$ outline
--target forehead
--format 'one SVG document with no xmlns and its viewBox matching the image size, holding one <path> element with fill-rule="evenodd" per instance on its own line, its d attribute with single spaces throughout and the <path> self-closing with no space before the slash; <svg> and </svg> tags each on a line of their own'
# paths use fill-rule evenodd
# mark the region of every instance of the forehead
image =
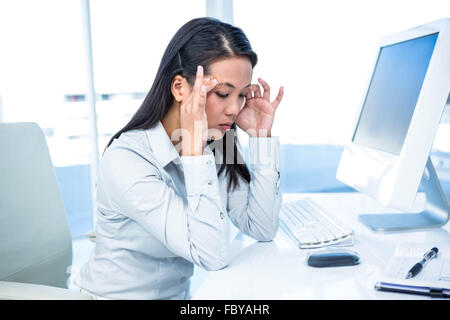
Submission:
<svg viewBox="0 0 450 320">
<path fill-rule="evenodd" d="M 211 75 L 217 79 L 219 83 L 225 83 L 227 82 L 233 85 L 238 89 L 245 88 L 251 82 L 252 72 L 252 68 L 250 60 L 248 58 L 240 57 L 233 57 L 220 60 L 212 63 L 209 69 Z"/>
</svg>

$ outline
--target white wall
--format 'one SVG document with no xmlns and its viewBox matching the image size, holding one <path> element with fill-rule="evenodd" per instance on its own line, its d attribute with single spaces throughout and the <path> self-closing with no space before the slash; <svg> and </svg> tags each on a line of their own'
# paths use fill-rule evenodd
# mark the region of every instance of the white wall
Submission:
<svg viewBox="0 0 450 320">
<path fill-rule="evenodd" d="M 450 0 L 338 0 L 297 1 L 285 0 L 233 0 L 234 24 L 244 29 L 259 57 L 259 62 L 254 72 L 254 82 L 259 75 L 271 84 L 273 97 L 281 84 L 285 86 L 285 96 L 275 119 L 273 134 L 280 136 L 282 143 L 318 143 L 341 144 L 348 138 L 372 68 L 379 39 L 386 35 L 444 17 L 450 17 Z M 64 107 L 63 94 L 81 93 L 85 91 L 80 6 L 79 0 L 19 0 L 0 1 L 0 85 L 3 102 L 3 121 L 37 121 L 44 127 L 56 125 L 69 112 L 76 112 L 78 117 L 86 117 L 87 113 L 82 106 L 71 111 Z M 204 15 L 206 11 L 206 0 L 179 1 L 115 0 L 92 0 L 91 5 L 95 83 L 97 91 L 102 93 L 148 91 L 167 43 L 179 27 L 191 18 Z M 435 147 L 450 151 L 449 126 L 441 126 L 436 139 Z M 109 126 L 100 116 L 99 128 Z M 127 114 L 138 107 L 129 103 Z M 75 127 L 85 130 L 81 123 Z M 109 123 L 117 126 L 112 118 Z"/>
<path fill-rule="evenodd" d="M 378 42 L 384 36 L 428 22 L 450 16 L 450 0 L 338 0 L 297 1 L 281 0 L 274 1 L 264 0 L 234 0 L 234 23 L 243 29 L 249 38 L 254 49 L 259 54 L 259 61 L 254 74 L 254 82 L 259 76 L 271 83 L 274 94 L 280 85 L 285 85 L 285 97 L 277 112 L 273 133 L 280 136 L 283 143 L 319 143 L 342 144 L 351 135 L 352 127 L 375 61 Z M 442 126 L 434 144 L 450 151 L 448 125 Z"/>
</svg>

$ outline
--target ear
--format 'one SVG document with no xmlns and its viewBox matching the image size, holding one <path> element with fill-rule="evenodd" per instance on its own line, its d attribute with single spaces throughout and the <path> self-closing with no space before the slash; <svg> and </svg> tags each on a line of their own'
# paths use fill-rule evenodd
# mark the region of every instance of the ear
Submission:
<svg viewBox="0 0 450 320">
<path fill-rule="evenodd" d="M 171 85 L 171 91 L 174 98 L 177 102 L 183 102 L 187 97 L 190 94 L 191 90 L 190 86 L 185 78 L 180 75 L 176 75 L 173 79 Z"/>
</svg>

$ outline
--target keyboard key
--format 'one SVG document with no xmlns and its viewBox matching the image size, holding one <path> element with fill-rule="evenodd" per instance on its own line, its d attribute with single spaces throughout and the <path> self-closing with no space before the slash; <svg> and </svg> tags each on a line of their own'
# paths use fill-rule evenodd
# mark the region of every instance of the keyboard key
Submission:
<svg viewBox="0 0 450 320">
<path fill-rule="evenodd" d="M 280 224 L 284 232 L 301 248 L 315 248 L 341 242 L 351 236 L 353 232 L 351 229 L 339 222 L 310 198 L 306 198 L 299 201 L 284 204 L 280 213 Z"/>
<path fill-rule="evenodd" d="M 319 213 L 327 220 L 333 225 L 336 227 L 336 230 L 339 230 L 343 235 L 348 234 L 352 234 L 353 230 L 345 225 L 341 223 L 337 223 L 336 219 L 329 214 L 331 213 L 326 213 L 318 204 L 311 199 L 309 198 L 305 198 L 309 205 L 315 207 L 318 213 Z"/>
<path fill-rule="evenodd" d="M 280 214 L 280 218 L 287 226 L 287 227 L 291 228 L 295 228 L 296 223 L 292 220 L 294 219 L 291 214 L 290 216 L 289 214 L 287 215 L 286 215 L 283 210 Z"/>
<path fill-rule="evenodd" d="M 320 242 L 318 238 L 315 235 L 310 228 L 298 228 L 294 233 L 294 235 L 298 238 L 301 243 L 310 244 L 318 243 Z"/>
<path fill-rule="evenodd" d="M 295 203 L 294 207 L 293 205 L 292 207 L 292 211 L 296 212 L 293 214 L 296 215 L 302 221 L 303 225 L 308 226 L 314 225 L 317 221 L 317 219 L 313 218 L 311 214 L 302 206 L 298 203 Z"/>
<path fill-rule="evenodd" d="M 290 206 L 286 206 L 286 215 L 290 217 L 294 224 L 300 226 L 304 226 L 304 223 L 301 221 L 305 219 L 302 217 L 301 213 L 297 214 L 296 210 Z"/>
</svg>

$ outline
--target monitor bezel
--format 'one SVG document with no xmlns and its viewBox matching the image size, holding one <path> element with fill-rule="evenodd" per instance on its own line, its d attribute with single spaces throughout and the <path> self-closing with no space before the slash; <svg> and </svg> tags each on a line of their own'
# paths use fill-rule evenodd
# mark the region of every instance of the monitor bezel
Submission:
<svg viewBox="0 0 450 320">
<path fill-rule="evenodd" d="M 387 206 L 405 210 L 413 205 L 418 188 L 447 99 L 450 87 L 450 65 L 448 57 L 450 57 L 450 19 L 442 19 L 422 25 L 384 37 L 379 43 L 376 52 L 369 77 L 353 124 L 353 129 L 349 138 L 346 142 L 336 175 L 337 179 L 370 196 Z M 354 137 L 378 60 L 381 48 L 398 43 L 429 35 L 439 33 L 408 130 L 403 146 L 399 155 L 398 155 L 352 142 Z"/>
</svg>

